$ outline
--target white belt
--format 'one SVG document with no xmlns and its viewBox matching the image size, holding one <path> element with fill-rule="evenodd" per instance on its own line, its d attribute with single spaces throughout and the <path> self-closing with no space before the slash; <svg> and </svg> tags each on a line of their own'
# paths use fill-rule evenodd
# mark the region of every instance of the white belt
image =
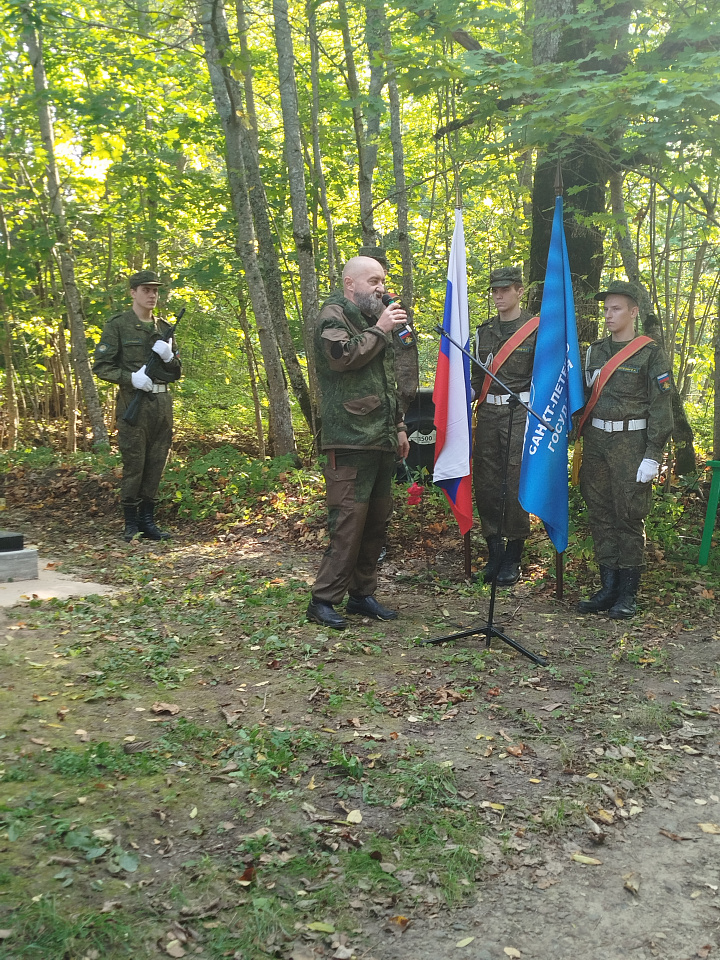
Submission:
<svg viewBox="0 0 720 960">
<path fill-rule="evenodd" d="M 496 405 L 504 405 L 509 403 L 511 396 L 510 394 L 497 395 L 488 393 L 484 402 Z M 519 394 L 518 395 L 520 400 L 524 403 L 530 403 L 530 392 L 524 392 Z"/>
<path fill-rule="evenodd" d="M 605 432 L 621 432 L 625 430 L 634 431 L 645 429 L 647 425 L 647 419 L 632 419 L 627 421 L 609 421 L 593 418 L 591 422 L 592 426 Z"/>
<path fill-rule="evenodd" d="M 167 392 L 168 388 L 166 384 L 153 383 L 152 390 L 152 394 L 157 394 Z"/>
</svg>

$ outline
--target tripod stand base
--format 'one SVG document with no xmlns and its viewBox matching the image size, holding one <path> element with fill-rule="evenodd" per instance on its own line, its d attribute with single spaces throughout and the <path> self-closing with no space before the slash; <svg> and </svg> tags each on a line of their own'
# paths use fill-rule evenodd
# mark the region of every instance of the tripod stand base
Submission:
<svg viewBox="0 0 720 960">
<path fill-rule="evenodd" d="M 486 647 L 489 648 L 492 637 L 497 637 L 521 654 L 538 665 L 547 666 L 548 660 L 526 648 L 518 642 L 490 625 L 480 628 L 474 628 L 441 637 L 434 638 L 424 641 L 423 645 L 435 645 L 477 635 L 486 637 Z"/>
</svg>

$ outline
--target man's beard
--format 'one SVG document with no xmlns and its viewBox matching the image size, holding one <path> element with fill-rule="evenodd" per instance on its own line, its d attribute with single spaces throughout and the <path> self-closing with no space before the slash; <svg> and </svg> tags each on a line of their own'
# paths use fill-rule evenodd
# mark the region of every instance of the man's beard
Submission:
<svg viewBox="0 0 720 960">
<path fill-rule="evenodd" d="M 356 304 L 361 312 L 369 316 L 378 317 L 382 311 L 383 307 L 381 299 L 374 293 L 356 293 L 355 298 Z"/>
</svg>

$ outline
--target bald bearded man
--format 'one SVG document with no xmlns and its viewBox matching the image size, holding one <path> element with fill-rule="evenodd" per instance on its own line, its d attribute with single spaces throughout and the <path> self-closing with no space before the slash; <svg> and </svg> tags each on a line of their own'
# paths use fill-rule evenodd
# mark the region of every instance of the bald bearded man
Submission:
<svg viewBox="0 0 720 960">
<path fill-rule="evenodd" d="M 331 295 L 322 306 L 315 329 L 315 364 L 321 395 L 321 446 L 328 459 L 324 470 L 330 544 L 323 557 L 307 611 L 307 619 L 333 629 L 345 629 L 349 621 L 334 608 L 350 593 L 345 612 L 383 621 L 395 619 L 398 613 L 380 604 L 374 596 L 377 586 L 377 560 L 384 542 L 385 530 L 392 508 L 391 483 L 396 456 L 406 457 L 409 451 L 407 432 L 398 403 L 392 342 L 394 331 L 403 327 L 408 317 L 399 303 L 383 306 L 385 270 L 374 258 L 359 256 L 348 261 L 343 272 L 343 291 Z"/>
</svg>

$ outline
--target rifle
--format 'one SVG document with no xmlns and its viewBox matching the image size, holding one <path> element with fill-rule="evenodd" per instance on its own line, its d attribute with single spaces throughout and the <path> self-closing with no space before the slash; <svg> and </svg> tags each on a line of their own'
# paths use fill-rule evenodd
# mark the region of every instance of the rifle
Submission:
<svg viewBox="0 0 720 960">
<path fill-rule="evenodd" d="M 153 402 L 155 398 L 153 394 L 147 391 L 137 388 L 130 402 L 123 415 L 122 420 L 131 425 L 135 425 L 138 417 L 143 397 Z M 151 380 L 161 361 L 158 354 L 151 350 L 150 357 L 147 362 L 145 371 L 147 375 Z M 164 337 L 157 337 L 167 342 L 172 338 L 179 323 L 185 312 L 184 306 L 176 316 L 176 322 L 170 329 Z"/>
</svg>

